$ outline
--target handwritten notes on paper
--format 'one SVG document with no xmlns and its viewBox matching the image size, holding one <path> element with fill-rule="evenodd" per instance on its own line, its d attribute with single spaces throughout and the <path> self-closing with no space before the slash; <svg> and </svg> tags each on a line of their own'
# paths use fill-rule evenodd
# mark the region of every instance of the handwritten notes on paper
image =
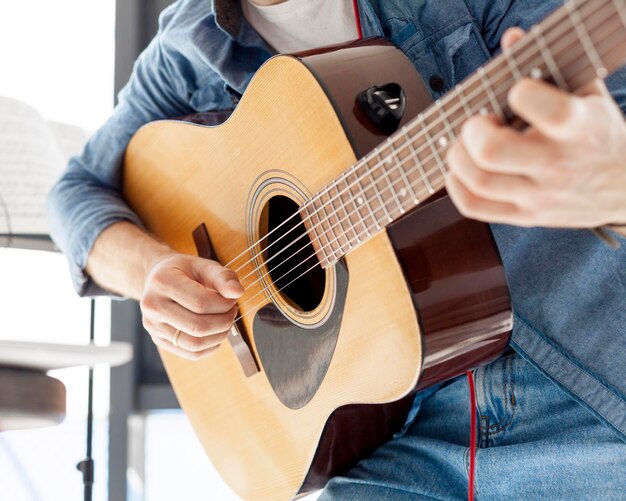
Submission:
<svg viewBox="0 0 626 501">
<path fill-rule="evenodd" d="M 21 102 L 0 96 L 0 235 L 48 235 L 45 211 L 46 195 L 66 165 L 71 156 L 81 151 L 87 138 L 86 132 L 74 126 L 46 121 L 31 107 Z"/>
</svg>

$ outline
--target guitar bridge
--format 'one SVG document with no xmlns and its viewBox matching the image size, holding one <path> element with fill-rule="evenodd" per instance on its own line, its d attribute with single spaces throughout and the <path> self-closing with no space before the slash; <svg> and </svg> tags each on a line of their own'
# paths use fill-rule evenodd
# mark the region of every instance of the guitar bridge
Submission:
<svg viewBox="0 0 626 501">
<path fill-rule="evenodd" d="M 233 350 L 239 362 L 246 377 L 250 377 L 260 371 L 259 365 L 250 347 L 250 342 L 242 322 L 239 320 L 233 324 L 227 339 Z M 217 260 L 205 224 L 201 223 L 193 232 L 193 237 L 199 257 L 207 259 Z"/>
</svg>

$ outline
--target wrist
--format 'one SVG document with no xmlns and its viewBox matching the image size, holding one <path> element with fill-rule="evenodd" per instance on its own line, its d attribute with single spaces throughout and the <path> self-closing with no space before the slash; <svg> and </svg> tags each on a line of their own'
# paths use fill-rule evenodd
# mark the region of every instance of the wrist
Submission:
<svg viewBox="0 0 626 501">
<path fill-rule="evenodd" d="M 146 233 L 138 227 L 128 221 L 121 221 L 110 226 L 100 234 L 93 247 L 87 262 L 86 271 L 101 287 L 126 297 L 140 299 L 143 293 L 145 281 L 151 269 L 158 261 L 176 253 L 175 251 Z"/>
</svg>

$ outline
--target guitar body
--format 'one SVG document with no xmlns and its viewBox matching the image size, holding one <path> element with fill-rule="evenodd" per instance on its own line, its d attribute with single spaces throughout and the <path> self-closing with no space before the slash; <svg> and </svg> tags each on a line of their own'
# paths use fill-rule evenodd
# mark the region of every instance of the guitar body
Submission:
<svg viewBox="0 0 626 501">
<path fill-rule="evenodd" d="M 415 391 L 495 359 L 507 345 L 511 323 L 510 300 L 500 259 L 488 226 L 462 218 L 444 195 L 403 216 L 332 266 L 322 270 L 305 286 L 279 291 L 285 285 L 267 274 L 267 265 L 246 250 L 269 231 L 291 203 L 296 208 L 387 137 L 370 124 L 355 104 L 355 96 L 370 85 L 398 82 L 407 94 L 407 109 L 401 126 L 431 103 L 419 76 L 401 51 L 379 39 L 301 57 L 279 56 L 268 61 L 257 73 L 233 115 L 221 126 L 211 127 L 176 121 L 159 121 L 143 127 L 131 141 L 125 158 L 124 195 L 150 231 L 181 253 L 198 253 L 192 233 L 204 223 L 217 260 L 235 269 L 247 291 L 239 302 L 241 338 L 245 340 L 259 371 L 246 375 L 236 352 L 227 342 L 205 360 L 191 362 L 160 351 L 178 399 L 217 470 L 243 499 L 288 499 L 322 486 L 333 475 L 342 473 L 383 443 L 402 425 Z"/>
</svg>

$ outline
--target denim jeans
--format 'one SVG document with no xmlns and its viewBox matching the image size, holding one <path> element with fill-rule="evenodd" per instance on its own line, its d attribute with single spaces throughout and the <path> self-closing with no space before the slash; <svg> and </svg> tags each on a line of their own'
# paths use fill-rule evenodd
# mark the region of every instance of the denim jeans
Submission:
<svg viewBox="0 0 626 501">
<path fill-rule="evenodd" d="M 477 500 L 527 499 L 538 500 L 609 500 L 626 499 L 626 446 L 615 433 L 517 354 L 513 353 L 475 371 L 477 407 L 477 440 L 475 494 Z M 469 458 L 469 396 L 467 377 L 460 377 L 421 400 L 416 398 L 417 417 L 404 432 L 363 460 L 344 477 L 336 477 L 328 484 L 318 501 L 450 499 L 467 499 Z"/>
</svg>

